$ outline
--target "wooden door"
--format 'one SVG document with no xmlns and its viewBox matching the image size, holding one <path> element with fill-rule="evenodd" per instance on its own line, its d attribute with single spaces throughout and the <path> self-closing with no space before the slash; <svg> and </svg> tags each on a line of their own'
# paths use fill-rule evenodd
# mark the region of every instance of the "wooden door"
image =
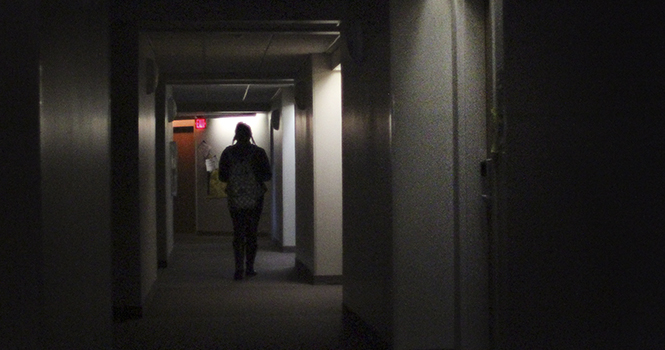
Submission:
<svg viewBox="0 0 665 350">
<path fill-rule="evenodd" d="M 177 194 L 174 199 L 174 232 L 177 234 L 195 234 L 196 230 L 195 175 L 195 152 L 193 127 L 175 127 L 173 137 L 178 149 L 178 161 Z"/>
</svg>

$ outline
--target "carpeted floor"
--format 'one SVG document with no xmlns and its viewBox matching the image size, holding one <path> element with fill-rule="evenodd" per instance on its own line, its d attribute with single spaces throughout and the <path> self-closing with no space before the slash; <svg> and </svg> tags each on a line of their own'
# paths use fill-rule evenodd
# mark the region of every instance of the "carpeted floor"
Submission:
<svg viewBox="0 0 665 350">
<path fill-rule="evenodd" d="M 342 287 L 338 285 L 313 285 L 298 281 L 295 271 L 295 254 L 278 252 L 267 238 L 261 238 L 255 267 L 259 275 L 240 281 L 233 281 L 233 256 L 230 236 L 178 236 L 169 267 L 160 270 L 150 301 L 144 309 L 142 318 L 115 323 L 115 349 L 224 349 L 241 350 L 250 349 L 387 349 L 385 345 L 373 338 L 354 317 L 343 311 L 342 302 Z"/>
</svg>

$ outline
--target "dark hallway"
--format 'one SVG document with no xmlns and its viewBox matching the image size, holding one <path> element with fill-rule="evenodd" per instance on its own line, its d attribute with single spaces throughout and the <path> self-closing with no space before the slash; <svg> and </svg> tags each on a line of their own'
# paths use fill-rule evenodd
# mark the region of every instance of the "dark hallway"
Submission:
<svg viewBox="0 0 665 350">
<path fill-rule="evenodd" d="M 511 0 L 320 0 L 137 1 L 83 0 L 72 2 L 25 0 L 4 3 L 0 90 L 2 174 L 0 233 L 0 349 L 171 349 L 296 348 L 379 349 L 345 318 L 345 309 L 353 312 L 395 350 L 438 349 L 665 349 L 664 209 L 665 183 L 662 179 L 665 120 L 665 80 L 663 40 L 665 8 L 662 3 L 584 2 L 530 2 Z M 166 84 L 204 84 L 205 70 L 185 82 L 160 65 L 156 32 L 241 32 L 264 37 L 270 48 L 277 48 L 273 30 L 293 33 L 293 24 L 306 30 L 331 20 L 340 51 L 330 53 L 342 66 L 342 196 L 343 282 L 341 286 L 298 284 L 292 278 L 293 256 L 262 250 L 266 259 L 256 278 L 236 285 L 230 279 L 229 244 L 218 236 L 178 242 L 169 261 L 172 236 L 167 235 L 169 186 L 165 181 L 169 123 Z M 298 203 L 292 232 L 298 232 L 295 258 L 317 268 L 313 209 L 316 203 L 313 188 L 314 121 L 318 113 L 313 103 L 314 55 L 303 58 L 304 75 L 245 75 L 235 69 L 251 61 L 241 56 L 208 84 L 242 80 L 247 85 L 285 77 L 296 89 L 292 140 L 307 166 L 296 168 Z M 174 58 L 187 51 L 207 58 L 219 36 L 208 36 L 203 45 L 174 50 Z M 113 320 L 117 311 L 144 315 L 118 324 Z M 221 69 L 219 64 L 208 62 L 194 67 Z M 260 49 L 252 62 L 266 62 Z M 327 271 L 317 271 L 319 277 L 339 276 Z"/>
<path fill-rule="evenodd" d="M 270 240 L 264 237 L 259 242 L 260 250 L 257 260 L 258 276 L 239 282 L 233 281 L 233 256 L 230 236 L 209 236 L 181 235 L 178 239 L 169 268 L 161 270 L 152 295 L 141 319 L 121 321 L 115 323 L 115 349 L 383 349 L 388 348 L 376 340 L 347 313 L 342 310 L 342 285 L 313 285 L 298 281 L 297 273 L 294 268 L 295 253 L 283 253 L 273 249 Z"/>
</svg>

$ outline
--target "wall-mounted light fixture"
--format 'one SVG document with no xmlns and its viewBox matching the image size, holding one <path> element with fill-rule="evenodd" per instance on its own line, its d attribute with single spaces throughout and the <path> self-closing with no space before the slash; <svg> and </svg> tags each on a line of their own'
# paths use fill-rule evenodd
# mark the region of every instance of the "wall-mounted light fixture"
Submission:
<svg viewBox="0 0 665 350">
<path fill-rule="evenodd" d="M 280 109 L 276 109 L 271 112 L 270 120 L 271 126 L 274 130 L 279 130 L 281 115 L 281 111 Z"/>
</svg>

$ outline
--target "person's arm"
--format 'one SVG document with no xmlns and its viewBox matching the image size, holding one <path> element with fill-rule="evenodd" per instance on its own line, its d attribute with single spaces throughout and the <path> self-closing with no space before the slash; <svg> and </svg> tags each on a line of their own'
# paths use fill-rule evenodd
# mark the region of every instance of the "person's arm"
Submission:
<svg viewBox="0 0 665 350">
<path fill-rule="evenodd" d="M 228 182 L 229 177 L 230 159 L 227 149 L 225 149 L 220 157 L 218 173 L 219 180 L 223 182 Z"/>
</svg>

